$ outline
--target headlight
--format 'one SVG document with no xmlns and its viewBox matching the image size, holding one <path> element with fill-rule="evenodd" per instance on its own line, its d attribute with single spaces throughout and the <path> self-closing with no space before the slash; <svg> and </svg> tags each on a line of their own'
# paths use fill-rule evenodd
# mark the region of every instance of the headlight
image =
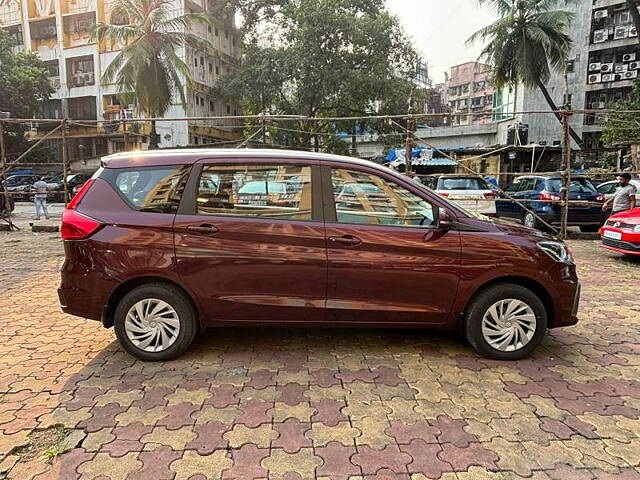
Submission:
<svg viewBox="0 0 640 480">
<path fill-rule="evenodd" d="M 636 225 L 633 230 L 636 233 L 640 233 L 640 225 Z"/>
<path fill-rule="evenodd" d="M 574 260 L 570 250 L 567 245 L 562 242 L 556 241 L 542 241 L 537 244 L 539 248 L 543 251 L 553 259 L 558 262 L 568 264 L 573 264 Z"/>
</svg>

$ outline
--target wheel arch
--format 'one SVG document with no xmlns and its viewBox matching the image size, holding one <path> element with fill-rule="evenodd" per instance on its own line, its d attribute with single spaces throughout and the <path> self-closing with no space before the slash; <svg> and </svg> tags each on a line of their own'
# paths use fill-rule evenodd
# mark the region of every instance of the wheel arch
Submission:
<svg viewBox="0 0 640 480">
<path fill-rule="evenodd" d="M 479 286 L 466 302 L 458 321 L 457 330 L 463 332 L 467 309 L 472 302 L 480 293 L 496 284 L 503 283 L 509 283 L 519 285 L 528 289 L 538 296 L 544 305 L 548 321 L 548 328 L 553 328 L 555 321 L 555 309 L 551 295 L 545 287 L 540 283 L 532 278 L 521 276 L 502 276 L 487 281 Z"/>
<path fill-rule="evenodd" d="M 121 299 L 130 291 L 138 287 L 149 284 L 158 283 L 168 284 L 182 291 L 191 304 L 198 320 L 198 325 L 202 328 L 199 309 L 193 297 L 184 287 L 172 280 L 162 277 L 149 275 L 132 278 L 119 285 L 111 294 L 104 308 L 101 321 L 105 328 L 111 328 L 114 324 L 114 320 L 113 316 L 116 308 Z"/>
</svg>

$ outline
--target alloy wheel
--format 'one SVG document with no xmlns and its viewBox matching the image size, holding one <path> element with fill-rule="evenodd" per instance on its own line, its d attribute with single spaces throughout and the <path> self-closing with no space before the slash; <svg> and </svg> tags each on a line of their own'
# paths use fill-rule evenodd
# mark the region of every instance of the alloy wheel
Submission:
<svg viewBox="0 0 640 480">
<path fill-rule="evenodd" d="M 523 301 L 515 299 L 504 299 L 493 304 L 485 313 L 482 320 L 482 333 L 485 340 L 492 348 L 504 352 L 510 352 L 522 349 L 530 342 L 536 332 L 537 320 L 532 308 Z"/>
<path fill-rule="evenodd" d="M 160 352 L 166 350 L 174 344 L 180 332 L 180 319 L 175 309 L 167 302 L 157 299 L 143 299 L 134 304 L 127 313 L 124 326 L 127 337 L 138 349 L 148 352 Z"/>
</svg>

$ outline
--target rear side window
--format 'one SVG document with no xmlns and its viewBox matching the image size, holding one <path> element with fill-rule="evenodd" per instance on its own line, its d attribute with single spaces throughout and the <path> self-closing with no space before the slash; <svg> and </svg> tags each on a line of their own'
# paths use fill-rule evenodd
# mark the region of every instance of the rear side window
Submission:
<svg viewBox="0 0 640 480">
<path fill-rule="evenodd" d="M 125 201 L 134 209 L 139 211 L 163 213 L 176 213 L 187 178 L 188 166 L 166 166 L 160 167 L 113 169 L 105 169 L 101 177 L 109 182 Z"/>
<path fill-rule="evenodd" d="M 580 178 L 576 179 L 572 179 L 570 183 L 570 193 L 597 193 L 596 189 L 591 181 L 585 178 Z M 547 181 L 547 190 L 550 192 L 559 193 L 562 186 L 562 179 L 551 179 Z"/>
<path fill-rule="evenodd" d="M 200 179 L 197 200 L 197 214 L 202 215 L 257 217 L 284 220 L 312 221 L 312 200 L 311 167 L 296 165 L 241 165 L 210 165 L 204 167 Z"/>
</svg>

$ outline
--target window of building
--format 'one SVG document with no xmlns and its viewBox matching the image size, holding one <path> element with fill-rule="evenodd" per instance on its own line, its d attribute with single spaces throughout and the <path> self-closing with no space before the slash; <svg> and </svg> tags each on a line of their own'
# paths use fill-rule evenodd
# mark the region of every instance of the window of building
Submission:
<svg viewBox="0 0 640 480">
<path fill-rule="evenodd" d="M 67 68 L 68 82 L 71 87 L 78 87 L 94 85 L 95 83 L 93 56 L 89 55 L 90 56 L 79 57 L 67 59 Z"/>
<path fill-rule="evenodd" d="M 332 181 L 337 219 L 339 223 L 407 227 L 434 227 L 437 221 L 434 207 L 429 203 L 405 188 L 391 181 L 378 176 L 363 172 L 343 169 L 332 169 Z"/>
<path fill-rule="evenodd" d="M 92 96 L 86 97 L 70 98 L 67 100 L 68 104 L 69 116 L 71 119 L 82 120 L 94 120 L 97 118 L 96 107 L 96 97 Z"/>
<path fill-rule="evenodd" d="M 213 64 L 211 63 L 208 64 L 209 72 L 210 73 L 214 72 L 213 71 Z"/>
<path fill-rule="evenodd" d="M 205 166 L 201 175 L 197 200 L 197 213 L 202 215 L 257 217 L 276 220 L 292 220 L 305 221 L 312 220 L 312 202 L 311 167 L 294 165 L 262 166 L 258 165 L 244 166 L 226 166 L 212 165 Z"/>
<path fill-rule="evenodd" d="M 231 107 L 228 105 L 226 105 L 226 111 L 228 115 L 231 114 Z"/>
<path fill-rule="evenodd" d="M 215 105 L 213 101 L 209 101 L 209 108 L 210 112 L 213 112 L 215 109 Z"/>
<path fill-rule="evenodd" d="M 217 66 L 216 65 L 215 70 L 216 75 L 219 75 L 220 73 L 220 68 L 221 67 Z"/>
<path fill-rule="evenodd" d="M 215 28 L 215 36 L 219 36 L 219 31 L 217 25 Z"/>
</svg>

